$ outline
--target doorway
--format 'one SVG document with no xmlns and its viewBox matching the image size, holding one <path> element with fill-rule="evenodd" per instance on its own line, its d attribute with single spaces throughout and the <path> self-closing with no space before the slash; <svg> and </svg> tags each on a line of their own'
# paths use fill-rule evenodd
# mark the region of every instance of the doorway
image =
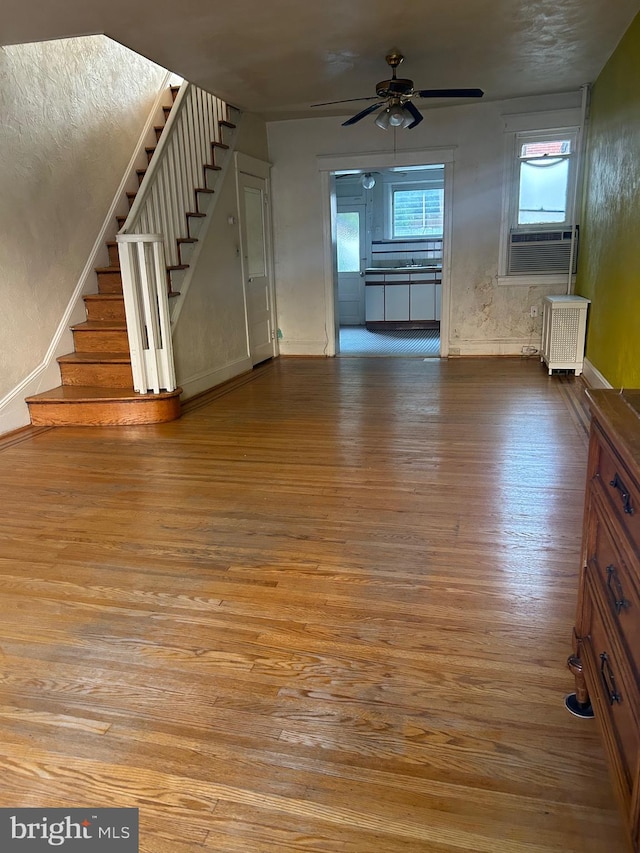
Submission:
<svg viewBox="0 0 640 853">
<path fill-rule="evenodd" d="M 343 356 L 374 356 L 439 357 L 445 210 L 444 205 L 445 164 L 334 173 L 337 295 L 338 335 L 336 351 Z"/>
<path fill-rule="evenodd" d="M 431 357 L 448 357 L 449 349 L 450 259 L 452 176 L 455 149 L 441 148 L 431 150 L 345 155 L 321 155 L 317 158 L 323 189 L 324 231 L 324 272 L 327 342 L 326 355 L 397 355 Z M 365 317 L 356 324 L 352 313 L 343 311 L 345 288 L 340 288 L 338 269 L 338 209 L 344 212 L 364 204 L 365 233 L 359 273 L 351 269 L 361 280 Z M 414 237 L 402 232 L 401 210 L 407 211 L 411 193 L 403 197 L 400 192 L 426 188 L 435 190 L 438 182 L 439 230 L 430 215 L 429 202 L 434 202 L 434 193 L 413 193 L 413 201 L 419 196 L 424 204 L 421 212 L 426 230 Z M 393 232 L 392 205 L 400 202 Z M 374 280 L 375 275 L 387 278 Z"/>
</svg>

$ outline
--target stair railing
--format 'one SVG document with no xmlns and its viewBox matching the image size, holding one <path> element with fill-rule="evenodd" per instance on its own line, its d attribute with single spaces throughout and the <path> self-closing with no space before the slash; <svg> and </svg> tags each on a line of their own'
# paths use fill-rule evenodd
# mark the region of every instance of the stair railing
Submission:
<svg viewBox="0 0 640 853">
<path fill-rule="evenodd" d="M 188 213 L 197 212 L 196 188 L 207 188 L 206 173 L 213 165 L 213 144 L 222 141 L 222 126 L 229 121 L 229 107 L 224 101 L 185 81 L 180 88 L 164 128 L 124 224 L 117 236 L 135 390 L 141 393 L 175 390 L 175 384 L 168 299 L 170 285 L 169 270 L 182 267 L 178 240 L 190 236 L 187 232 Z"/>
<path fill-rule="evenodd" d="M 166 267 L 162 235 L 138 234 L 118 234 L 117 238 L 120 261 L 131 363 L 135 391 L 140 393 L 174 391 L 176 387 L 171 330 L 166 282 Z"/>
</svg>

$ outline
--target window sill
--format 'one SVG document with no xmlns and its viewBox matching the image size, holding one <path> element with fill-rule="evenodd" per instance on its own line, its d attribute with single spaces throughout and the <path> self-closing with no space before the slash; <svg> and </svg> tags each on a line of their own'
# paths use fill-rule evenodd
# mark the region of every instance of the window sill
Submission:
<svg viewBox="0 0 640 853">
<path fill-rule="evenodd" d="M 528 286 L 557 287 L 566 290 L 568 278 L 567 274 L 531 274 L 529 275 L 498 275 L 496 283 L 500 286 Z M 575 274 L 571 278 L 572 283 L 575 282 Z"/>
</svg>

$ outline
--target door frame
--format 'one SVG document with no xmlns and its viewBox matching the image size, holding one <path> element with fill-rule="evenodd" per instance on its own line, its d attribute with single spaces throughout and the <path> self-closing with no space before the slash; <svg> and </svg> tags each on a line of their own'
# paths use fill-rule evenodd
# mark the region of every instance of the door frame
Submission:
<svg viewBox="0 0 640 853">
<path fill-rule="evenodd" d="M 377 153 L 322 155 L 317 156 L 317 167 L 320 174 L 323 218 L 323 241 L 325 308 L 325 329 L 334 331 L 333 340 L 328 333 L 327 355 L 334 356 L 339 350 L 339 329 L 336 324 L 338 312 L 335 303 L 337 296 L 337 272 L 335 268 L 335 230 L 332 219 L 332 211 L 336 210 L 333 173 L 348 170 L 377 171 L 396 167 L 444 165 L 444 211 L 443 234 L 442 297 L 440 329 L 440 357 L 447 357 L 449 353 L 449 336 L 451 303 L 450 286 L 453 185 L 454 148 L 447 147 L 398 152 L 381 152 Z"/>
<path fill-rule="evenodd" d="M 271 308 L 272 326 L 272 358 L 279 355 L 278 335 L 277 331 L 278 327 L 275 293 L 275 267 L 274 262 L 270 172 L 272 164 L 247 155 L 241 152 L 234 152 L 236 195 L 239 217 L 241 208 L 240 193 L 240 174 L 245 174 L 265 180 L 267 203 L 265 207 L 265 233 L 266 263 L 269 282 L 268 289 Z M 245 313 L 245 325 L 247 354 L 251 359 L 251 349 L 249 333 L 249 326 L 248 305 L 246 288 L 247 274 L 242 241 L 242 227 L 238 227 L 239 251 L 241 267 L 243 296 Z"/>
</svg>

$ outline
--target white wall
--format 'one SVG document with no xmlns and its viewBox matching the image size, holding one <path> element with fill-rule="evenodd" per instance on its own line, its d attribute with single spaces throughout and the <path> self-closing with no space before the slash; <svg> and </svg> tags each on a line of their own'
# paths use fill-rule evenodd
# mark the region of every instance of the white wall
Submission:
<svg viewBox="0 0 640 853">
<path fill-rule="evenodd" d="M 561 95 L 529 98 L 503 102 L 488 102 L 425 110 L 425 120 L 416 129 L 396 131 L 395 142 L 397 153 L 443 148 L 454 148 L 452 205 L 450 351 L 465 354 L 520 354 L 523 345 L 540 346 L 540 317 L 534 321 L 529 314 L 530 305 L 540 305 L 543 296 L 558 291 L 558 285 L 517 286 L 497 284 L 505 143 L 505 115 L 580 107 L 580 93 Z M 323 239 L 323 212 L 322 183 L 317 156 L 365 154 L 393 155 L 394 137 L 391 131 L 382 131 L 368 118 L 351 127 L 341 128 L 341 118 L 326 117 L 267 124 L 272 173 L 278 325 L 281 331 L 280 351 L 285 354 L 326 354 L 333 331 L 329 324 L 325 295 L 325 261 Z"/>
<path fill-rule="evenodd" d="M 41 364 L 80 277 L 165 74 L 165 70 L 101 35 L 82 38 L 0 48 L 0 187 L 0 400 Z M 0 433 L 29 422 L 26 404 L 20 403 L 21 408 L 0 421 Z"/>
<path fill-rule="evenodd" d="M 215 386 L 251 368 L 246 330 L 245 307 L 240 252 L 239 220 L 234 168 L 232 163 L 222 182 L 216 185 L 216 204 L 204 235 L 198 236 L 202 241 L 199 257 L 174 329 L 173 342 L 177 382 L 183 389 L 185 399 Z M 268 161 L 266 129 L 264 122 L 249 114 L 244 114 L 240 120 L 236 150 L 260 160 Z M 236 221 L 229 225 L 229 217 Z"/>
</svg>

